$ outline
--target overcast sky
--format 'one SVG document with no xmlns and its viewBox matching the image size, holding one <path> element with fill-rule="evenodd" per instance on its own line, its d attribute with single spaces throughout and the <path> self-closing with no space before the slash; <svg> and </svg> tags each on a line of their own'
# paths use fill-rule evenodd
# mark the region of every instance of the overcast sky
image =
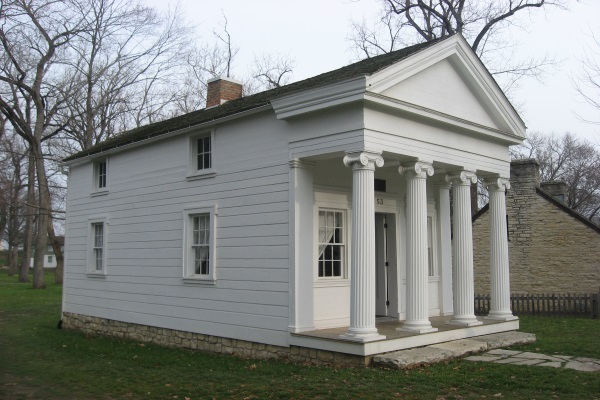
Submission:
<svg viewBox="0 0 600 400">
<path fill-rule="evenodd" d="M 277 53 L 288 55 L 297 61 L 292 80 L 296 81 L 344 66 L 356 59 L 347 40 L 350 31 L 349 20 L 371 20 L 380 8 L 380 0 L 223 0 L 217 1 L 195 0 L 144 0 L 147 4 L 160 8 L 172 7 L 177 3 L 184 8 L 186 17 L 197 25 L 201 36 L 201 40 L 213 41 L 212 28 L 220 29 L 223 21 L 222 11 L 226 14 L 229 22 L 228 29 L 239 52 L 233 67 L 233 76 L 244 76 L 254 56 L 266 53 Z M 542 83 L 527 78 L 521 82 L 520 88 L 512 93 L 514 102 L 530 131 L 563 133 L 569 131 L 600 145 L 600 125 L 592 125 L 581 122 L 575 112 L 585 118 L 600 120 L 600 111 L 592 109 L 584 103 L 574 90 L 571 81 L 581 70 L 581 62 L 586 50 L 592 47 L 592 31 L 600 38 L 600 0 L 572 1 L 569 11 L 555 10 L 533 13 L 533 19 L 525 21 L 529 32 L 515 30 L 514 34 L 522 44 L 520 55 L 542 57 L 547 54 L 563 61 L 554 69 L 550 69 Z"/>
</svg>

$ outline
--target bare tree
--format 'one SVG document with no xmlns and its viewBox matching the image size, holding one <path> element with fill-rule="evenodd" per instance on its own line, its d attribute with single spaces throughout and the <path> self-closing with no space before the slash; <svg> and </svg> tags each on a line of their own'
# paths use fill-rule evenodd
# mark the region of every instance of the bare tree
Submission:
<svg viewBox="0 0 600 400">
<path fill-rule="evenodd" d="M 24 206 L 23 190 L 25 186 L 22 171 L 24 163 L 26 159 L 26 151 L 19 141 L 6 134 L 3 139 L 0 139 L 0 153 L 2 157 L 0 164 L 3 168 L 0 172 L 0 188 L 1 190 L 0 209 L 3 205 L 6 211 L 6 239 L 8 246 L 9 276 L 17 274 L 18 268 L 18 252 L 21 244 Z"/>
<path fill-rule="evenodd" d="M 520 60 L 514 56 L 517 45 L 505 33 L 510 29 L 526 29 L 515 16 L 527 14 L 537 9 L 544 9 L 550 6 L 564 8 L 567 0 L 386 0 L 382 0 L 383 6 L 380 16 L 371 27 L 366 23 L 351 22 L 351 34 L 348 38 L 354 51 L 359 58 L 369 57 L 389 52 L 410 44 L 430 41 L 460 32 L 470 44 L 472 49 L 484 62 L 492 74 L 503 77 L 502 87 L 506 92 L 521 78 L 527 76 L 539 79 L 544 67 L 555 64 L 556 60 L 547 56 L 537 59 Z"/>
<path fill-rule="evenodd" d="M 544 181 L 563 180 L 567 185 L 567 192 L 565 200 L 566 205 L 580 213 L 591 220 L 598 220 L 600 216 L 600 150 L 592 144 L 569 133 L 562 135 L 544 135 L 537 133 L 530 133 L 528 138 L 523 145 L 511 149 L 511 157 L 515 159 L 524 158 L 536 158 L 540 164 L 540 179 Z"/>
<path fill-rule="evenodd" d="M 89 9 L 83 22 L 86 28 L 77 34 L 69 43 L 65 68 L 73 79 L 72 94 L 67 100 L 67 106 L 61 116 L 65 126 L 64 132 L 69 140 L 64 144 L 75 146 L 66 152 L 85 149 L 122 131 L 164 118 L 163 109 L 171 103 L 172 97 L 164 95 L 175 82 L 177 69 L 182 64 L 190 30 L 183 22 L 178 10 L 160 16 L 154 9 L 126 0 L 97 0 L 89 2 Z"/>
<path fill-rule="evenodd" d="M 590 106 L 596 110 L 599 114 L 595 119 L 587 119 L 580 117 L 580 119 L 588 123 L 600 125 L 600 40 L 592 34 L 595 47 L 590 48 L 584 59 L 582 61 L 582 71 L 577 79 L 573 81 L 576 90 L 579 94 Z"/>
<path fill-rule="evenodd" d="M 64 106 L 64 99 L 69 98 L 69 94 L 64 91 L 70 87 L 69 76 L 56 67 L 61 65 L 66 46 L 73 37 L 84 31 L 87 11 L 80 3 L 74 0 L 53 1 L 31 0 L 4 0 L 0 7 L 0 18 L 2 22 L 0 29 L 0 41 L 2 45 L 0 72 L 0 111 L 10 122 L 15 132 L 27 142 L 35 168 L 38 187 L 37 210 L 38 225 L 34 263 L 34 288 L 44 288 L 43 269 L 43 261 L 47 245 L 47 230 L 52 221 L 52 209 L 44 156 L 43 142 L 54 136 L 63 129 L 57 125 L 54 118 Z"/>
<path fill-rule="evenodd" d="M 254 57 L 253 64 L 253 68 L 251 74 L 252 78 L 256 81 L 258 86 L 255 91 L 266 90 L 276 88 L 284 85 L 288 83 L 296 63 L 295 60 L 287 56 L 268 54 L 262 54 L 264 55 Z"/>
</svg>

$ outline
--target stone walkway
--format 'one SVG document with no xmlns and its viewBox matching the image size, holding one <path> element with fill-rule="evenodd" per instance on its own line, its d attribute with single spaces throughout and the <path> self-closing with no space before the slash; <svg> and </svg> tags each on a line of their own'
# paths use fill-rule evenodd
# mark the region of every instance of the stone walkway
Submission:
<svg viewBox="0 0 600 400">
<path fill-rule="evenodd" d="M 482 354 L 466 357 L 465 360 L 471 361 L 488 362 L 492 362 L 500 364 L 525 365 L 531 365 L 556 368 L 565 368 L 580 371 L 593 372 L 600 371 L 600 360 L 589 358 L 557 355 L 551 356 L 537 353 L 500 349 L 495 349 Z"/>
</svg>

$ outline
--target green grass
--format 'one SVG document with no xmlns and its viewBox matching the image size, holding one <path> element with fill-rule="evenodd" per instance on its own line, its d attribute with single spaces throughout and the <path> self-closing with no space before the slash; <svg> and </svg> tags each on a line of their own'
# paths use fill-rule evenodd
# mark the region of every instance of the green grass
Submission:
<svg viewBox="0 0 600 400">
<path fill-rule="evenodd" d="M 588 399 L 600 397 L 600 374 L 538 367 L 516 366 L 458 361 L 405 371 L 374 368 L 364 369 L 340 368 L 293 364 L 282 361 L 261 361 L 146 345 L 130 341 L 88 337 L 76 332 L 56 329 L 60 314 L 61 288 L 53 284 L 52 275 L 47 276 L 48 289 L 34 291 L 29 284 L 18 284 L 15 277 L 6 277 L 6 271 L 0 271 L 0 399 L 192 399 L 336 399 L 341 398 L 364 399 L 477 399 L 494 397 L 532 399 Z M 521 348 L 550 354 L 557 353 L 599 358 L 600 339 L 598 333 L 599 320 L 524 318 L 522 322 L 523 330 L 536 333 L 540 339 L 536 344 Z"/>
</svg>

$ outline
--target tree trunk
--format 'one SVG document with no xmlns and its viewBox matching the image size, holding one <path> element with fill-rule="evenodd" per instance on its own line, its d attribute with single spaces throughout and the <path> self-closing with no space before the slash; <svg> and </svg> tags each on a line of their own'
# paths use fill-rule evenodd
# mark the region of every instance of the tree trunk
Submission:
<svg viewBox="0 0 600 400">
<path fill-rule="evenodd" d="M 17 274 L 18 268 L 18 250 L 19 222 L 18 209 L 17 205 L 18 201 L 15 200 L 14 192 L 11 198 L 11 203 L 9 209 L 9 221 L 8 240 L 9 250 L 8 254 L 9 260 L 9 266 L 8 275 L 13 276 Z"/>
<path fill-rule="evenodd" d="M 51 218 L 51 205 L 48 187 L 48 183 L 46 175 L 42 150 L 40 142 L 36 142 L 33 153 L 35 159 L 38 185 L 38 231 L 36 236 L 36 240 L 33 271 L 33 289 L 45 289 L 43 264 L 47 247 L 48 237 L 48 228 Z"/>
<path fill-rule="evenodd" d="M 54 230 L 53 224 L 49 224 L 48 229 L 48 236 L 53 249 L 57 265 L 55 271 L 55 283 L 63 285 L 64 267 L 64 257 L 61 245 L 57 240 Z"/>
<path fill-rule="evenodd" d="M 9 265 L 8 276 L 13 276 L 17 274 L 18 268 L 18 246 L 12 243 L 9 243 L 8 257 Z"/>
<path fill-rule="evenodd" d="M 28 152 L 29 153 L 28 160 L 28 175 L 27 194 L 26 207 L 25 205 L 26 220 L 24 232 L 24 236 L 23 255 L 19 279 L 20 282 L 29 282 L 29 274 L 31 255 L 34 224 L 34 210 L 33 205 L 35 201 L 35 165 L 34 158 L 31 147 Z"/>
</svg>

